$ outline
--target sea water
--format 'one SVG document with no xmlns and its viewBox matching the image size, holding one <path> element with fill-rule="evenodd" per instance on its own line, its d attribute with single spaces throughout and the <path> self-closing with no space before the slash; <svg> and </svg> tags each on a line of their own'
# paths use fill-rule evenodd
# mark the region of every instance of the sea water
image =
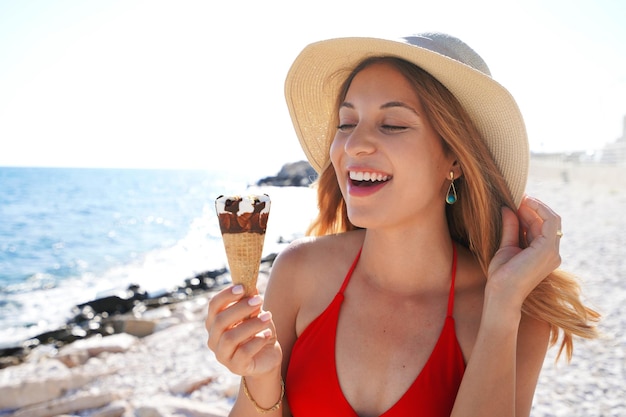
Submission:
<svg viewBox="0 0 626 417">
<path fill-rule="evenodd" d="M 131 283 L 137 284 L 150 293 L 173 288 L 198 272 L 225 267 L 225 257 L 213 204 L 217 196 L 246 188 L 248 179 L 208 171 L 194 170 L 81 169 L 75 168 L 0 168 L 0 347 L 11 346 L 45 331 L 55 329 L 71 318 L 73 306 L 125 288 Z"/>
</svg>

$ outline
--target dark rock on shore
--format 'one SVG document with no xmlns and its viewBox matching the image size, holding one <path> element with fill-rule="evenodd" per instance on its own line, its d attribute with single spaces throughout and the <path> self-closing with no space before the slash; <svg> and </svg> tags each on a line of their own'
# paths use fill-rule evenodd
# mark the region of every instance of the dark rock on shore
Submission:
<svg viewBox="0 0 626 417">
<path fill-rule="evenodd" d="M 78 305 L 77 308 L 79 312 L 76 317 L 82 316 L 89 320 L 95 315 L 105 313 L 109 315 L 116 314 L 123 314 L 129 312 L 139 302 L 148 298 L 147 294 L 137 285 L 131 284 L 124 294 L 106 296 L 89 302 Z"/>
<path fill-rule="evenodd" d="M 317 173 L 316 172 L 307 161 L 298 161 L 300 162 L 288 163 L 283 166 L 277 175 L 264 178 L 259 180 L 256 185 L 261 186 L 303 186 L 305 187 L 311 185 L 317 177 Z"/>
</svg>

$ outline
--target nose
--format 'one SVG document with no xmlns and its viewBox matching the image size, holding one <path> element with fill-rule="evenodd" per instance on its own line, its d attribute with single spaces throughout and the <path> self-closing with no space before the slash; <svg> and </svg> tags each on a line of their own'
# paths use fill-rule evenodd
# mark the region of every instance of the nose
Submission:
<svg viewBox="0 0 626 417">
<path fill-rule="evenodd" d="M 347 138 L 344 144 L 345 153 L 351 156 L 359 156 L 371 154 L 376 151 L 375 139 L 372 131 L 362 124 L 355 126 L 355 127 Z"/>
</svg>

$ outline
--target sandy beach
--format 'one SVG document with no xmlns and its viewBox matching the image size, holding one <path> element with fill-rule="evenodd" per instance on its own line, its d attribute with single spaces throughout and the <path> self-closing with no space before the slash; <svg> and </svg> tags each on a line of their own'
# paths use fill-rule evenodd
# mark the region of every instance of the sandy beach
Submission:
<svg viewBox="0 0 626 417">
<path fill-rule="evenodd" d="M 129 319 L 136 335 L 124 334 L 80 340 L 57 350 L 49 346 L 38 347 L 25 363 L 0 370 L 0 416 L 39 416 L 72 415 L 105 417 L 122 416 L 226 416 L 236 394 L 239 380 L 218 363 L 206 346 L 205 315 L 210 293 L 186 301 L 146 311 L 142 316 Z M 569 364 L 562 360 L 555 364 L 555 347 L 548 352 L 536 392 L 532 417 L 579 417 L 626 416 L 626 284 L 625 235 L 620 232 L 626 228 L 626 193 L 621 184 L 626 167 L 593 165 L 533 160 L 527 192 L 546 202 L 561 215 L 564 235 L 561 245 L 562 268 L 579 275 L 587 301 L 603 314 L 600 339 L 590 341 L 576 340 L 573 361 Z M 315 208 L 314 191 L 304 188 L 297 189 L 268 187 L 263 189 L 273 198 L 267 245 L 271 249 L 280 250 L 282 244 L 275 243 L 302 234 Z M 310 207 L 311 211 L 294 215 L 293 202 Z M 261 291 L 270 271 L 267 266 L 261 270 L 260 283 Z"/>
<path fill-rule="evenodd" d="M 623 214 L 626 207 L 626 194 L 621 183 L 626 167 L 533 161 L 527 192 L 547 202 L 561 215 L 564 235 L 561 242 L 562 268 L 579 276 L 587 301 L 604 316 L 599 326 L 601 337 L 593 341 L 579 340 L 575 342 L 573 361 L 569 364 L 562 360 L 555 364 L 554 359 L 557 349 L 551 349 L 546 359 L 536 392 L 532 417 L 582 416 L 626 416 L 626 307 L 626 263 L 625 256 L 626 238 L 621 232 L 626 226 L 626 219 Z"/>
</svg>

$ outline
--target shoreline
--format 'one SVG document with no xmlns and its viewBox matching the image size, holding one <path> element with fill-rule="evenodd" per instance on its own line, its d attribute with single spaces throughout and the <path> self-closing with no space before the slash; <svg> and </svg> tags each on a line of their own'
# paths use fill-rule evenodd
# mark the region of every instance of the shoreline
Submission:
<svg viewBox="0 0 626 417">
<path fill-rule="evenodd" d="M 125 315 L 128 332 L 82 339 L 58 348 L 43 344 L 33 350 L 23 363 L 0 370 L 0 416 L 28 416 L 39 417 L 63 414 L 103 417 L 146 415 L 226 416 L 237 392 L 239 380 L 218 363 L 206 346 L 205 318 L 207 301 L 218 286 L 177 301 Z M 559 162 L 531 159 L 528 193 L 545 201 L 562 216 L 565 236 L 562 241 L 563 268 L 575 272 L 580 278 L 584 293 L 590 305 L 602 313 L 601 338 L 593 341 L 576 340 L 571 365 L 562 360 L 554 365 L 557 348 L 553 347 L 548 352 L 537 387 L 532 413 L 533 417 L 586 416 L 626 416 L 626 289 L 623 284 L 626 268 L 623 250 L 626 245 L 626 238 L 615 232 L 626 228 L 626 191 L 617 184 L 626 167 Z M 303 188 L 294 202 L 288 190 L 276 191 L 277 202 L 272 208 L 274 219 L 282 219 L 294 210 L 293 204 L 314 204 L 314 191 Z M 306 225 L 301 222 L 312 213 L 305 213 L 302 217 L 286 222 L 273 237 L 297 235 Z M 262 293 L 271 267 L 270 261 L 262 265 L 259 284 Z"/>
</svg>

